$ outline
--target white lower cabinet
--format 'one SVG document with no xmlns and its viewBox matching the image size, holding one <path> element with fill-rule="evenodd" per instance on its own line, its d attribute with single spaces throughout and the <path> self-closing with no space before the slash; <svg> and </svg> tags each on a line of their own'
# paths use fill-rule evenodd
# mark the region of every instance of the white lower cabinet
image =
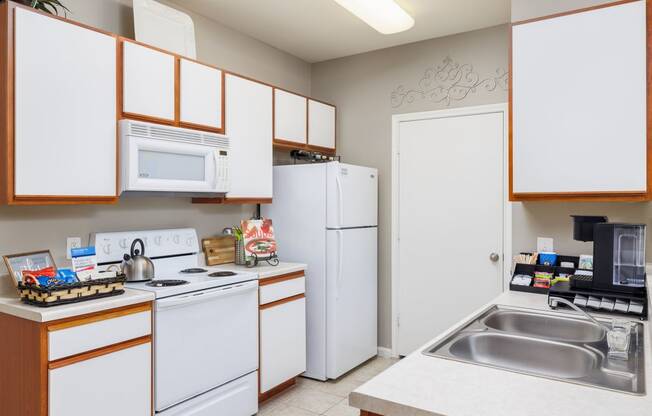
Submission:
<svg viewBox="0 0 652 416">
<path fill-rule="evenodd" d="M 49 370 L 49 416 L 151 416 L 151 343 L 145 343 L 104 355 Z"/>
<path fill-rule="evenodd" d="M 264 393 L 301 374 L 306 370 L 306 309 L 305 296 L 297 299 L 267 307 L 261 305 L 260 318 L 260 392 Z"/>
</svg>

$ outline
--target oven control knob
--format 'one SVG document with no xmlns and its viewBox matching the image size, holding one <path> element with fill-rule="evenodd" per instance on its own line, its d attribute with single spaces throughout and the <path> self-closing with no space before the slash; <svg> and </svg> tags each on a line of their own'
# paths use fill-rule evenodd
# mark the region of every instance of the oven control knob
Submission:
<svg viewBox="0 0 652 416">
<path fill-rule="evenodd" d="M 174 244 L 179 244 L 180 240 L 180 236 L 177 234 L 176 233 L 173 237 L 173 240 Z"/>
<path fill-rule="evenodd" d="M 124 238 L 119 241 L 119 245 L 122 249 L 126 249 L 127 247 L 127 242 L 126 238 Z"/>
<path fill-rule="evenodd" d="M 102 249 L 103 251 L 106 255 L 110 255 L 111 253 L 111 247 L 110 243 L 106 243 L 108 244 L 103 245 Z"/>
<path fill-rule="evenodd" d="M 154 243 L 158 246 L 160 246 L 162 240 L 162 236 L 159 235 L 154 238 Z"/>
</svg>

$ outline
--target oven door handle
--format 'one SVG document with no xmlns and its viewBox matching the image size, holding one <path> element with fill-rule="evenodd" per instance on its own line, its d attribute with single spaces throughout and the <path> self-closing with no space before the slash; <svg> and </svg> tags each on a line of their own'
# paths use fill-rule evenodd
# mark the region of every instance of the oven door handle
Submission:
<svg viewBox="0 0 652 416">
<path fill-rule="evenodd" d="M 159 311 L 192 304 L 215 300 L 219 299 L 256 291 L 258 288 L 258 281 L 254 281 L 203 291 L 190 293 L 180 296 L 174 296 L 162 299 L 156 301 L 156 310 Z"/>
</svg>

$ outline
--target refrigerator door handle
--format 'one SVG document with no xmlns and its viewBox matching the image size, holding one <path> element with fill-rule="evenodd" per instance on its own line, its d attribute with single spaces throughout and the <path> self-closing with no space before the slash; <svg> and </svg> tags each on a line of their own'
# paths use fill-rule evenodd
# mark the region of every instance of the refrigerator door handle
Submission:
<svg viewBox="0 0 652 416">
<path fill-rule="evenodd" d="M 341 286 L 341 282 L 343 271 L 343 251 L 344 253 L 343 244 L 343 231 L 339 230 L 336 231 L 338 238 L 338 269 L 336 283 L 336 297 L 339 298 L 339 295 Z"/>
<path fill-rule="evenodd" d="M 339 226 L 342 226 L 343 222 L 343 189 L 339 173 L 336 177 L 336 183 L 338 194 L 338 216 Z"/>
</svg>

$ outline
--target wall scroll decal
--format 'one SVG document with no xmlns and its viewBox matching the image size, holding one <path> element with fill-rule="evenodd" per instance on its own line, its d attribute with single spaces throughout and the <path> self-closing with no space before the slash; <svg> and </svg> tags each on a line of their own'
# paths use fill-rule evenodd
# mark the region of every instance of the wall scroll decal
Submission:
<svg viewBox="0 0 652 416">
<path fill-rule="evenodd" d="M 490 92 L 500 89 L 504 91 L 508 91 L 508 72 L 502 68 L 496 69 L 495 75 L 482 78 L 474 69 L 472 64 L 460 64 L 447 56 L 439 65 L 427 68 L 417 87 L 409 89 L 402 85 L 398 86 L 391 94 L 391 104 L 393 108 L 398 108 L 405 104 L 413 103 L 416 99 L 429 100 L 436 103 L 443 103 L 448 106 L 455 101 L 461 101 L 479 90 Z"/>
</svg>

